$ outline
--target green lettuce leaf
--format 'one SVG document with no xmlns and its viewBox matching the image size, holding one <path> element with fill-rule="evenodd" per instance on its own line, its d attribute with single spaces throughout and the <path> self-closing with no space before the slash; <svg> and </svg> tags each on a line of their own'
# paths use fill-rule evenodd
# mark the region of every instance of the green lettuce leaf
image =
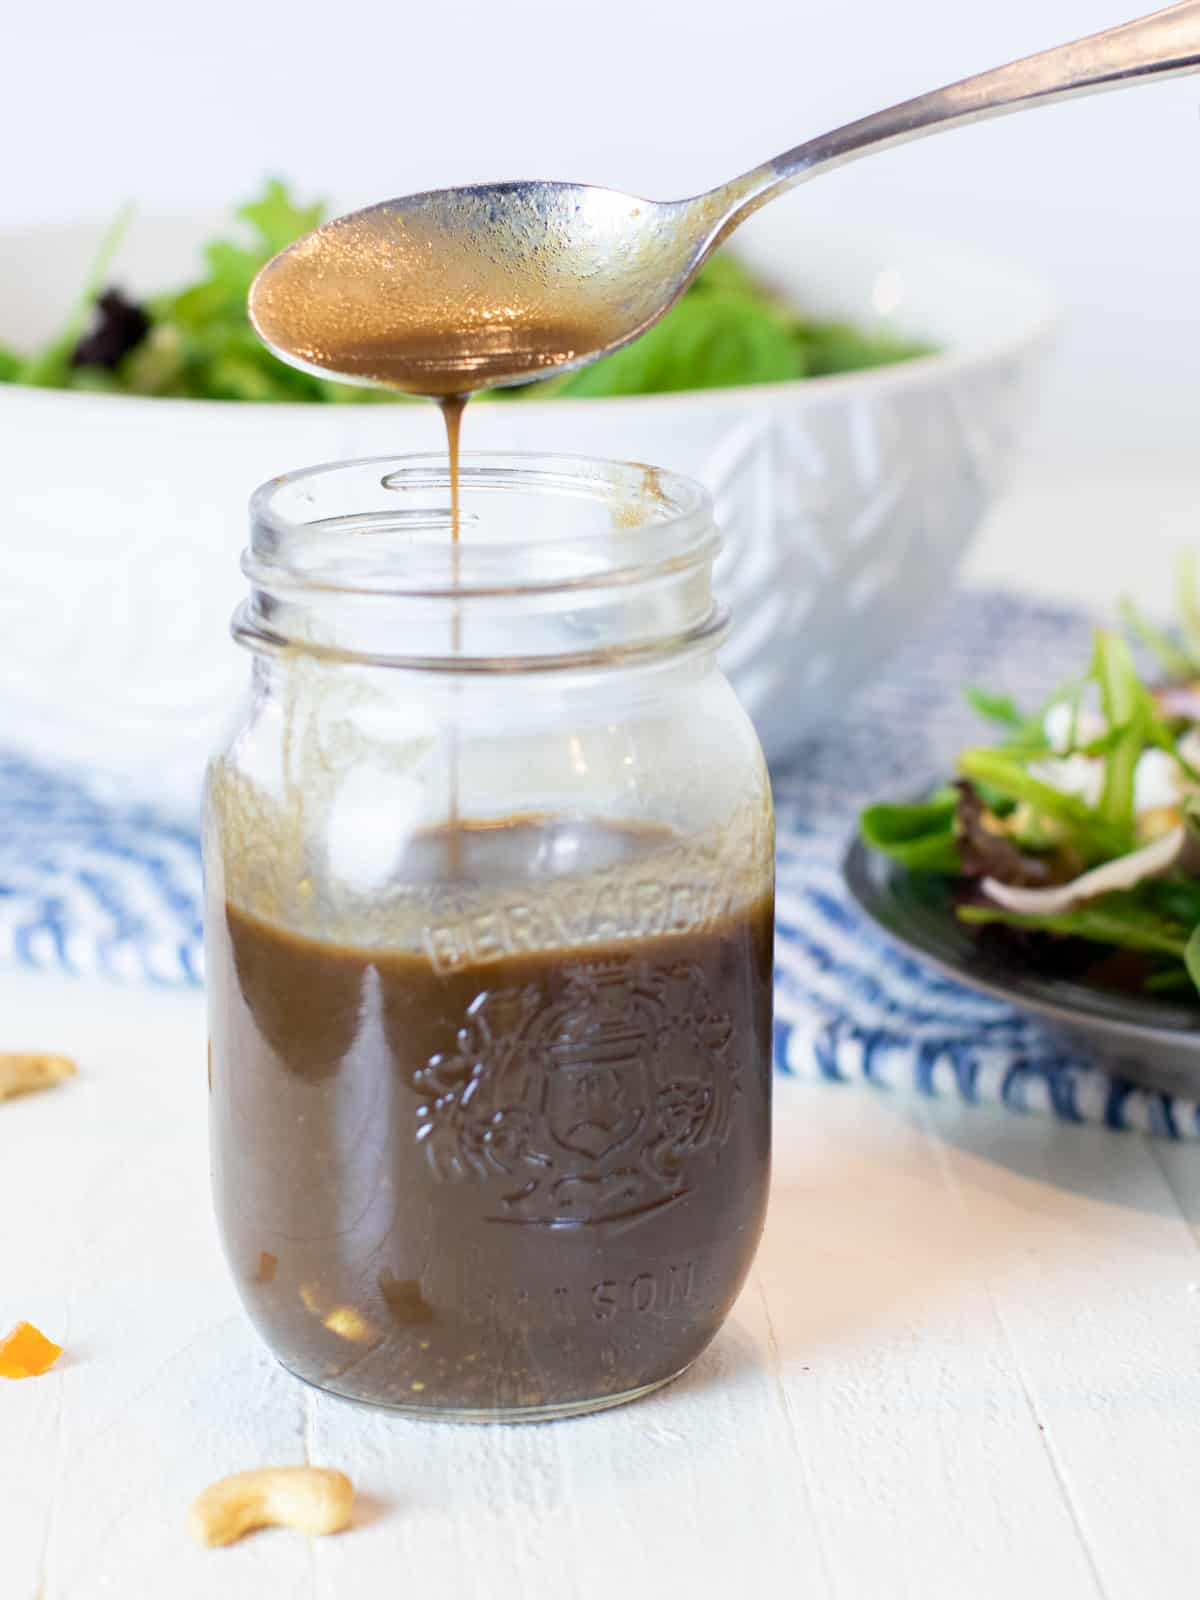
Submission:
<svg viewBox="0 0 1200 1600">
<path fill-rule="evenodd" d="M 1146 694 L 1139 679 L 1127 644 L 1120 636 L 1100 629 L 1096 636 L 1094 672 L 1100 688 L 1102 709 L 1109 729 L 1118 734 L 1104 755 L 1105 768 L 1104 785 L 1098 808 L 1099 814 L 1116 828 L 1131 834 L 1134 820 L 1134 795 L 1136 766 L 1145 744 L 1149 710 Z"/>
<path fill-rule="evenodd" d="M 955 828 L 957 793 L 952 789 L 939 791 L 925 803 L 908 805 L 879 804 L 865 809 L 860 818 L 860 833 L 864 842 L 910 870 L 947 874 L 954 874 L 961 870 L 961 856 Z"/>
<path fill-rule="evenodd" d="M 570 396 L 609 396 L 660 393 L 776 382 L 803 376 L 803 367 L 789 334 L 787 318 L 764 299 L 715 287 L 684 296 L 664 317 L 637 340 L 597 362 L 542 385 L 542 392 Z"/>
<path fill-rule="evenodd" d="M 1044 816 L 1053 819 L 1087 860 L 1093 862 L 1126 853 L 1134 844 L 1132 829 L 1116 826 L 1076 796 L 1064 793 L 1035 777 L 1007 751 L 986 749 L 963 751 L 956 766 L 962 775 L 999 792 L 1012 800 L 1025 801 Z"/>
<path fill-rule="evenodd" d="M 1135 891 L 1108 895 L 1069 911 L 1056 914 L 1021 914 L 998 908 L 973 905 L 958 907 L 957 916 L 965 923 L 977 926 L 995 924 L 1083 939 L 1099 944 L 1167 955 L 1183 961 L 1190 936 L 1177 925 L 1159 918 L 1141 904 Z"/>
<path fill-rule="evenodd" d="M 934 353 L 936 347 L 929 343 L 904 337 L 887 330 L 867 330 L 845 321 L 807 321 L 796 319 L 793 334 L 806 373 L 810 376 L 832 375 L 891 365 Z"/>
<path fill-rule="evenodd" d="M 965 699 L 979 715 L 1004 727 L 1024 734 L 1032 720 L 1021 712 L 1011 697 L 993 694 L 969 684 L 964 691 Z"/>
</svg>

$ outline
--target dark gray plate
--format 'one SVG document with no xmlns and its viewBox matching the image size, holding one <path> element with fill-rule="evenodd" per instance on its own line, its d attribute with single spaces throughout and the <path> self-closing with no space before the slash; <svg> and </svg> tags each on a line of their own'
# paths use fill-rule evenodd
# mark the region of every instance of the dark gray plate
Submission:
<svg viewBox="0 0 1200 1600">
<path fill-rule="evenodd" d="M 843 859 L 843 877 L 858 907 L 889 937 L 946 974 L 1035 1016 L 1105 1067 L 1138 1084 L 1173 1095 L 1200 1098 L 1200 996 L 1195 1004 L 1147 996 L 1121 994 L 1082 982 L 1040 975 L 981 950 L 952 912 L 949 881 L 932 875 L 910 873 L 855 839 Z"/>
</svg>

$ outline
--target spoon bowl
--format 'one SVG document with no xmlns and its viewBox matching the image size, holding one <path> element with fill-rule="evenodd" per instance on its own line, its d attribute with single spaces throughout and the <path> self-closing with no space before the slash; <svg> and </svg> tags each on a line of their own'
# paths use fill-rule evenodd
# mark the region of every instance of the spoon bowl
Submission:
<svg viewBox="0 0 1200 1600">
<path fill-rule="evenodd" d="M 637 337 L 680 294 L 708 250 L 703 212 L 719 227 L 721 209 L 700 201 L 658 203 L 596 186 L 538 180 L 432 191 L 372 206 L 328 223 L 276 256 L 258 276 L 250 296 L 250 318 L 263 341 L 286 362 L 320 374 L 425 395 L 444 396 L 517 383 L 582 364 Z"/>
</svg>

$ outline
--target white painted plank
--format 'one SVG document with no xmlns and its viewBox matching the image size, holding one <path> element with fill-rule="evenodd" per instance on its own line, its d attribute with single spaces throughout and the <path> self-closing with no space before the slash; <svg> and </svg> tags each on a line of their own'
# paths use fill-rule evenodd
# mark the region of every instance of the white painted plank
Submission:
<svg viewBox="0 0 1200 1600">
<path fill-rule="evenodd" d="M 1190 1510 L 1188 1486 L 1200 1481 L 1200 1372 L 1197 1367 L 1200 1308 L 1194 1292 L 1197 1263 L 1194 1243 L 1146 1138 L 989 1114 L 970 1119 L 936 1108 L 929 1115 L 941 1138 L 948 1172 L 978 1245 L 977 1271 L 986 1281 L 1074 1517 L 1109 1600 L 1191 1594 L 1200 1568 L 1200 1521 Z"/>
<path fill-rule="evenodd" d="M 4 1116 L 0 1128 L 0 1336 L 20 1320 L 29 1320 L 57 1343 L 66 1345 L 70 1338 L 70 1319 L 61 1241 L 69 1237 L 74 1172 L 68 1145 L 52 1160 L 57 1132 L 48 1094 L 0 1104 Z M 38 1594 L 42 1588 L 60 1446 L 60 1425 L 65 1387 L 73 1361 L 65 1356 L 57 1369 L 39 1379 L 0 1383 L 0 1544 L 4 1573 L 19 1600 Z M 75 1092 L 72 1085 L 56 1092 L 64 1096 Z"/>
<path fill-rule="evenodd" d="M 1183 1218 L 1200 1248 L 1200 1152 L 1193 1143 L 1174 1143 L 1158 1139 L 1149 1145 L 1150 1151 L 1160 1168 Z M 1200 1258 L 1196 1263 L 1196 1281 L 1192 1291 L 1200 1295 Z"/>
<path fill-rule="evenodd" d="M 3 1412 L 61 1397 L 56 1443 L 23 1438 L 18 1451 L 5 1427 L 3 1457 L 10 1476 L 27 1472 L 44 1496 L 38 1565 L 23 1556 L 13 1600 L 128 1600 L 131 1595 L 211 1596 L 236 1600 L 312 1594 L 308 1542 L 275 1534 L 226 1552 L 200 1553 L 185 1538 L 183 1522 L 192 1496 L 217 1476 L 260 1462 L 304 1460 L 303 1405 L 294 1384 L 267 1358 L 241 1315 L 217 1245 L 208 1197 L 203 1019 L 197 1001 L 79 988 L 68 1011 L 37 1003 L 59 994 L 34 982 L 3 1014 L 25 1043 L 69 1050 L 78 1057 L 81 1076 L 67 1087 L 0 1108 L 0 1216 L 22 1216 L 21 1230 L 5 1239 L 4 1301 L 14 1314 L 37 1318 L 68 1347 L 60 1374 L 2 1386 Z M 5 1505 L 0 1526 L 5 1553 L 20 1524 Z"/>
<path fill-rule="evenodd" d="M 1045 1593 L 1082 1598 L 1100 1593 L 1064 1502 L 976 1265 L 982 1245 L 958 1206 L 950 1204 L 933 1146 L 917 1124 L 915 1109 L 901 1098 L 818 1085 L 783 1084 L 779 1096 L 783 1130 L 771 1217 L 760 1263 L 779 1352 L 781 1378 L 814 1492 L 837 1594 L 932 1600 L 1010 1600 L 1036 1573 Z"/>
<path fill-rule="evenodd" d="M 314 1457 L 335 1466 L 354 1458 L 361 1487 L 390 1511 L 351 1540 L 324 1543 L 315 1551 L 321 1596 L 358 1595 L 370 1600 L 389 1594 L 389 1575 L 400 1571 L 420 1594 L 487 1600 L 508 1596 L 593 1600 L 612 1595 L 776 1594 L 804 1578 L 804 1594 L 818 1600 L 831 1593 L 822 1578 L 821 1558 L 770 1360 L 757 1285 L 718 1340 L 683 1380 L 635 1406 L 555 1425 L 484 1428 L 411 1422 L 349 1409 L 318 1395 L 314 1410 Z"/>
</svg>

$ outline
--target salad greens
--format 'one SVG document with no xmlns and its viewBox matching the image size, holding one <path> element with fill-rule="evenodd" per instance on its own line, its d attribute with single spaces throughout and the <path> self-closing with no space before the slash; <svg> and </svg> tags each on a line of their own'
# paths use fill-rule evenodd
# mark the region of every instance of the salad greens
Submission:
<svg viewBox="0 0 1200 1600">
<path fill-rule="evenodd" d="M 136 306 L 108 284 L 111 264 L 129 221 L 125 212 L 107 233 L 78 301 L 57 337 L 29 356 L 0 346 L 0 382 L 138 395 L 269 402 L 398 403 L 408 397 L 334 382 L 288 368 L 261 345 L 246 318 L 246 296 L 253 278 L 270 257 L 324 220 L 323 205 L 299 206 L 281 181 L 271 180 L 259 198 L 236 208 L 237 233 L 210 241 L 203 249 L 204 272 L 194 283 Z M 890 364 L 930 353 L 930 345 L 840 322 L 811 319 L 777 298 L 734 257 L 724 254 L 709 261 L 674 308 L 638 341 L 586 368 L 493 394 L 510 403 L 526 396 L 618 396 L 774 382 Z"/>
<path fill-rule="evenodd" d="M 254 276 L 271 256 L 321 221 L 321 206 L 297 207 L 283 184 L 272 180 L 258 200 L 239 207 L 235 216 L 243 225 L 242 236 L 211 240 L 203 249 L 204 274 L 181 290 L 153 297 L 136 309 L 117 291 L 103 292 L 111 261 L 130 218 L 126 211 L 108 232 L 80 298 L 59 335 L 39 351 L 24 359 L 0 350 L 0 377 L 36 386 L 155 396 L 264 401 L 360 401 L 381 398 L 374 393 L 299 373 L 278 361 L 260 344 L 246 317 L 246 296 Z M 112 339 L 121 319 L 136 337 Z M 136 324 L 124 316 L 129 309 L 142 313 Z M 89 349 L 101 351 L 101 359 L 88 360 Z"/>
<path fill-rule="evenodd" d="M 1043 970 L 1086 970 L 1098 980 L 1155 991 L 1200 989 L 1200 593 L 1196 561 L 1189 556 L 1180 565 L 1177 604 L 1180 625 L 1169 631 L 1150 625 L 1128 601 L 1121 608 L 1129 633 L 1153 655 L 1161 672 L 1152 682 L 1140 677 L 1127 639 L 1117 632 L 1098 630 L 1087 673 L 1058 689 L 1034 712 L 1025 712 L 1010 698 L 969 687 L 967 700 L 997 731 L 996 742 L 960 751 L 954 781 L 915 805 L 871 805 L 859 817 L 862 840 L 911 872 L 936 873 L 953 880 L 957 919 L 1001 950 Z"/>
</svg>

